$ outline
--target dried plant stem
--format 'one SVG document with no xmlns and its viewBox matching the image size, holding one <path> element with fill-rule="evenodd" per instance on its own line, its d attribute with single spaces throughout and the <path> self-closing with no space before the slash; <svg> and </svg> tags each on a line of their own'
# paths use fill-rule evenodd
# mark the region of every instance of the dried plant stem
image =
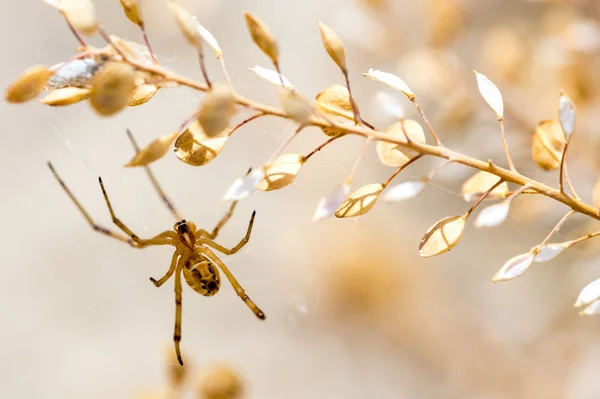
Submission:
<svg viewBox="0 0 600 399">
<path fill-rule="evenodd" d="M 376 130 L 363 127 L 365 126 L 336 125 L 336 128 L 347 134 L 352 134 L 378 141 L 382 141 L 396 144 L 403 148 L 411 149 L 419 153 L 449 160 L 478 170 L 487 172 L 497 176 L 503 180 L 521 186 L 529 186 L 533 191 L 564 204 L 575 211 L 600 221 L 600 215 L 598 209 L 576 198 L 570 196 L 561 191 L 525 176 L 517 172 L 497 166 L 491 160 L 485 161 L 456 152 L 440 144 L 435 146 L 390 138 L 386 133 Z M 121 54 L 126 62 L 139 69 L 159 76 L 168 81 L 200 91 L 207 91 L 208 87 L 204 84 L 192 80 L 166 70 L 160 66 L 148 65 L 132 60 Z M 253 101 L 236 93 L 234 101 L 239 105 L 259 111 L 266 115 L 270 115 L 290 119 L 282 109 Z M 321 118 L 311 117 L 307 125 L 319 127 L 331 127 L 330 123 Z M 429 129 L 430 124 L 424 119 L 425 123 Z M 424 113 L 420 112 L 423 118 Z"/>
<path fill-rule="evenodd" d="M 565 162 L 564 169 L 564 177 L 567 184 L 567 185 L 575 198 L 580 200 L 581 199 L 577 193 L 574 188 L 568 172 L 567 164 Z"/>
<path fill-rule="evenodd" d="M 145 44 L 155 64 L 158 64 L 158 59 L 154 52 L 153 51 L 148 38 L 146 30 L 144 25 L 143 24 L 140 28 L 143 38 Z"/>
<path fill-rule="evenodd" d="M 245 119 L 229 130 L 228 134 L 230 135 L 246 124 L 258 118 L 266 115 L 267 114 L 263 112 L 259 112 Z"/>
<path fill-rule="evenodd" d="M 503 144 L 509 167 L 511 171 L 516 172 L 516 169 L 509 151 L 507 142 L 506 138 L 504 120 L 503 118 L 499 118 L 498 120 L 500 127 Z"/>
<path fill-rule="evenodd" d="M 439 146 L 443 146 L 443 145 L 433 127 L 430 123 L 423 110 L 419 104 L 416 99 L 416 97 L 412 97 L 411 100 L 413 102 L 423 121 L 427 127 L 436 143 Z"/>
<path fill-rule="evenodd" d="M 560 228 L 575 212 L 574 210 L 570 210 L 554 227 L 541 243 L 534 248 L 533 253 L 536 254 L 540 252 L 542 247 L 548 243 L 548 242 Z"/>
<path fill-rule="evenodd" d="M 301 125 L 284 140 L 271 157 L 267 164 L 270 164 L 282 153 L 286 146 L 290 144 L 291 142 L 298 134 L 304 127 L 304 125 Z"/>
<path fill-rule="evenodd" d="M 566 180 L 569 188 L 576 199 L 580 199 L 574 190 L 570 179 L 568 175 L 566 161 L 566 156 L 569 145 L 569 141 L 567 141 L 563 150 L 559 170 L 559 191 L 566 195 L 564 189 L 564 181 Z"/>
<path fill-rule="evenodd" d="M 70 21 L 65 14 L 61 12 L 69 28 L 76 39 L 80 44 L 82 46 L 85 48 L 87 47 L 87 44 L 76 30 Z"/>
<path fill-rule="evenodd" d="M 437 167 L 431 171 L 430 172 L 427 176 L 427 180 L 431 180 L 436 174 L 444 168 L 453 163 L 453 161 L 451 160 L 447 160 L 447 161 Z"/>
<path fill-rule="evenodd" d="M 204 52 L 202 47 L 201 47 L 197 49 L 199 59 L 199 63 L 202 74 L 207 86 L 209 90 L 212 89 L 212 86 L 207 70 L 204 57 Z"/>
<path fill-rule="evenodd" d="M 465 218 L 469 217 L 470 215 L 483 200 L 496 188 L 501 184 L 505 182 L 501 179 L 497 182 L 478 198 L 473 204 L 467 212 Z"/>
<path fill-rule="evenodd" d="M 317 147 L 313 149 L 310 153 L 305 156 L 305 161 L 307 161 L 315 154 L 334 141 L 342 137 L 342 135 L 338 135 L 331 138 L 321 144 Z"/>
<path fill-rule="evenodd" d="M 226 67 L 223 55 L 222 54 L 217 57 L 219 61 L 224 75 L 228 85 L 231 89 L 232 91 L 234 90 L 232 82 L 230 76 Z"/>
<path fill-rule="evenodd" d="M 397 168 L 397 169 L 386 181 L 383 185 L 385 187 L 390 184 L 392 180 L 401 172 L 410 165 L 415 162 L 419 159 L 425 156 L 423 155 L 422 154 L 412 158 L 407 162 L 403 165 Z"/>
<path fill-rule="evenodd" d="M 569 248 L 576 244 L 580 243 L 587 240 L 595 237 L 600 236 L 600 231 L 595 232 L 591 233 L 576 239 L 572 240 L 570 244 L 569 243 Z"/>
<path fill-rule="evenodd" d="M 347 89 L 348 89 L 349 98 L 353 113 L 356 126 L 357 125 L 364 123 L 363 122 L 360 116 L 360 113 L 358 107 L 352 94 L 351 89 L 349 77 L 347 71 L 343 71 Z"/>
<path fill-rule="evenodd" d="M 345 184 L 349 186 L 351 185 L 354 177 L 357 171 L 361 161 L 369 145 L 373 140 L 373 138 L 371 137 L 367 137 L 360 149 L 358 154 L 352 167 L 351 171 L 345 181 Z"/>
</svg>

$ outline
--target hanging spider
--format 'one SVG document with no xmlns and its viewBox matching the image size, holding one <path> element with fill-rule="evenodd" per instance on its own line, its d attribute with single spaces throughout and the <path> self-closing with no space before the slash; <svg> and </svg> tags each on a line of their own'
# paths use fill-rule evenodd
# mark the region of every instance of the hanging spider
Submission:
<svg viewBox="0 0 600 399">
<path fill-rule="evenodd" d="M 182 303 L 182 288 L 181 277 L 182 273 L 186 282 L 193 290 L 202 295 L 209 296 L 215 295 L 218 291 L 221 283 L 219 269 L 223 272 L 239 296 L 259 319 L 264 320 L 265 315 L 248 296 L 245 291 L 224 263 L 209 247 L 227 255 L 235 254 L 249 241 L 256 212 L 252 213 L 245 237 L 234 247 L 230 249 L 224 247 L 214 241 L 220 230 L 233 214 L 237 201 L 233 202 L 229 210 L 222 218 L 211 232 L 201 229 L 197 229 L 195 224 L 183 219 L 163 191 L 149 168 L 145 167 L 146 172 L 152 184 L 166 206 L 178 221 L 171 230 L 167 230 L 150 239 L 141 239 L 130 230 L 121 220 L 116 217 L 101 178 L 99 178 L 100 186 L 109 211 L 113 221 L 127 236 L 112 231 L 95 223 L 57 173 L 49 161 L 48 166 L 59 183 L 93 229 L 101 233 L 126 243 L 135 248 L 142 248 L 158 245 L 173 245 L 175 249 L 169 269 L 165 275 L 157 280 L 151 277 L 149 278 L 156 287 L 161 287 L 173 274 L 175 278 L 175 296 L 176 312 L 174 332 L 174 343 L 178 362 L 183 365 L 180 347 L 181 335 Z M 137 153 L 139 148 L 130 131 L 126 131 Z"/>
</svg>

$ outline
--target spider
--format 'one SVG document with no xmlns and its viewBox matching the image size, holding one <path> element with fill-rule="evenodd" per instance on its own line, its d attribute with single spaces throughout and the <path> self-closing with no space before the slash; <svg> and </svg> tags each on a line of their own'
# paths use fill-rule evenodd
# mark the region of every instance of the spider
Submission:
<svg viewBox="0 0 600 399">
<path fill-rule="evenodd" d="M 175 281 L 175 323 L 173 339 L 178 362 L 183 366 L 183 362 L 180 349 L 182 310 L 182 289 L 181 274 L 192 289 L 203 296 L 214 296 L 219 290 L 221 281 L 219 270 L 225 275 L 238 295 L 258 319 L 265 320 L 265 315 L 248 296 L 243 288 L 223 262 L 209 247 L 227 255 L 235 254 L 249 241 L 256 212 L 253 212 L 245 235 L 237 245 L 230 249 L 219 244 L 214 241 L 223 225 L 230 219 L 235 209 L 237 201 L 233 202 L 228 211 L 221 219 L 211 232 L 201 229 L 197 229 L 194 223 L 183 219 L 161 188 L 149 167 L 145 166 L 145 170 L 152 184 L 165 205 L 178 221 L 174 225 L 173 230 L 168 230 L 149 239 L 141 239 L 129 229 L 115 214 L 101 178 L 99 182 L 104 198 L 114 224 L 127 235 L 112 231 L 95 223 L 58 174 L 49 161 L 48 166 L 59 183 L 92 228 L 96 231 L 140 249 L 150 246 L 163 245 L 170 245 L 175 247 L 170 266 L 165 275 L 157 280 L 150 277 L 151 282 L 157 287 L 161 286 L 174 275 Z M 139 148 L 131 132 L 127 129 L 127 133 L 136 152 L 139 152 Z"/>
</svg>

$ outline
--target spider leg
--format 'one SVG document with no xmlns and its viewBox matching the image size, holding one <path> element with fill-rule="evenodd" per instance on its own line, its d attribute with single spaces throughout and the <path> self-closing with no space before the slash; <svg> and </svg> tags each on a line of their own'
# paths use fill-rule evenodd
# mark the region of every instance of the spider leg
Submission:
<svg viewBox="0 0 600 399">
<path fill-rule="evenodd" d="M 174 336 L 173 336 L 175 347 L 177 359 L 181 366 L 183 366 L 183 362 L 180 347 L 181 335 L 182 313 L 182 289 L 181 276 L 183 268 L 188 258 L 182 256 L 177 263 L 175 274 L 175 296 L 176 312 L 174 332 Z"/>
<path fill-rule="evenodd" d="M 225 224 L 232 216 L 238 201 L 233 201 L 228 211 L 223 216 L 221 219 L 210 233 L 204 229 L 200 229 L 195 232 L 195 235 L 199 237 L 206 237 L 210 239 L 215 239 L 217 236 L 220 230 Z"/>
<path fill-rule="evenodd" d="M 148 166 L 144 166 L 147 175 L 162 201 L 172 214 L 173 214 L 177 221 L 182 220 L 183 218 L 178 211 L 171 200 L 167 196 L 164 192 L 151 170 Z M 138 145 L 130 129 L 126 129 L 127 134 L 137 154 L 140 150 Z"/>
<path fill-rule="evenodd" d="M 69 197 L 81 213 L 93 230 L 128 244 L 134 247 L 139 248 L 136 244 L 131 238 L 112 231 L 98 224 L 96 224 L 85 209 L 76 198 L 58 174 L 51 163 L 48 161 L 48 166 L 58 182 Z"/>
<path fill-rule="evenodd" d="M 242 300 L 259 319 L 264 320 L 266 317 L 262 311 L 248 296 L 243 288 L 233 275 L 229 270 L 222 260 L 217 257 L 217 255 L 208 248 L 204 247 L 199 247 L 197 251 L 209 260 L 214 263 L 220 268 L 227 278 L 233 287 L 237 294 Z"/>
<path fill-rule="evenodd" d="M 196 243 L 202 245 L 206 245 L 211 247 L 227 255 L 233 254 L 237 252 L 247 244 L 250 238 L 255 217 L 257 211 L 254 211 L 249 222 L 246 234 L 234 248 L 228 249 L 208 238 L 205 238 L 201 236 L 197 239 L 196 238 Z"/>
<path fill-rule="evenodd" d="M 113 222 L 124 232 L 131 237 L 131 240 L 140 247 L 143 247 L 153 245 L 167 245 L 172 244 L 173 240 L 177 237 L 176 233 L 173 231 L 166 231 L 150 239 L 141 239 L 136 235 L 123 223 L 116 216 L 114 212 L 103 183 L 101 178 L 99 178 L 99 182 L 108 208 L 112 218 Z"/>
<path fill-rule="evenodd" d="M 150 281 L 157 287 L 159 287 L 165 283 L 172 275 L 176 269 L 177 261 L 179 254 L 178 252 L 175 252 L 172 258 L 171 264 L 169 269 L 165 275 L 158 280 L 157 280 L 152 277 L 150 277 Z"/>
</svg>

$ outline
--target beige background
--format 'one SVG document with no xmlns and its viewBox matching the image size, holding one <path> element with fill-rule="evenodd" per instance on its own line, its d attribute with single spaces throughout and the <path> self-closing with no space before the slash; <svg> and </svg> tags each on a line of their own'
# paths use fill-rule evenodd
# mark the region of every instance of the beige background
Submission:
<svg viewBox="0 0 600 399">
<path fill-rule="evenodd" d="M 248 398 L 455 398 L 482 399 L 553 398 L 590 399 L 599 397 L 600 324 L 596 318 L 579 318 L 571 306 L 580 288 L 598 276 L 597 249 L 583 246 L 551 263 L 537 266 L 515 282 L 491 285 L 490 278 L 505 260 L 539 242 L 564 210 L 552 206 L 546 216 L 529 221 L 526 212 L 515 212 L 501 228 L 479 231 L 469 226 L 459 247 L 443 257 L 423 261 L 415 254 L 421 235 L 436 219 L 463 212 L 467 207 L 458 194 L 460 182 L 471 173 L 460 166 L 448 168 L 417 200 L 392 205 L 381 203 L 363 219 L 331 220 L 316 224 L 310 221 L 317 200 L 345 178 L 361 143 L 359 138 L 347 138 L 326 149 L 307 164 L 293 185 L 279 192 L 256 194 L 244 201 L 218 241 L 231 246 L 241 237 L 253 208 L 258 212 L 251 244 L 225 261 L 268 317 L 267 322 L 257 322 L 225 282 L 218 296 L 206 299 L 185 288 L 182 349 L 194 365 L 204 369 L 214 361 L 225 361 L 240 371 L 246 382 Z M 151 236 L 174 224 L 141 171 L 121 167 L 133 155 L 123 128 L 131 127 L 141 144 L 172 130 L 195 109 L 202 96 L 184 89 L 162 90 L 151 102 L 107 120 L 97 117 L 86 103 L 66 108 L 48 108 L 34 102 L 18 106 L 0 103 L 3 141 L 0 150 L 1 221 L 3 225 L 1 263 L 0 396 L 15 398 L 127 398 L 165 383 L 163 345 L 170 349 L 174 314 L 172 281 L 157 290 L 147 279 L 162 276 L 172 255 L 166 247 L 137 251 L 92 232 L 49 173 L 45 163 L 49 159 L 97 221 L 107 226 L 110 220 L 96 180 L 101 174 L 118 214 L 140 236 Z M 237 90 L 260 101 L 275 103 L 275 90 L 247 70 L 254 65 L 269 66 L 247 35 L 241 12 L 249 9 L 267 22 L 280 42 L 284 73 L 306 96 L 313 97 L 327 85 L 343 81 L 321 47 L 316 21 L 320 19 L 340 28 L 340 12 L 354 6 L 349 1 L 192 0 L 184 2 L 220 42 Z M 261 164 L 293 128 L 292 124 L 267 117 L 238 131 L 215 162 L 200 169 L 181 164 L 171 153 L 152 168 L 185 217 L 209 229 L 227 208 L 220 200 L 228 185 L 251 165 Z M 38 0 L 2 1 L 0 87 L 6 87 L 27 65 L 58 63 L 73 54 L 75 43 L 59 14 Z M 402 48 L 420 46 L 426 16 L 420 2 L 398 1 L 393 5 L 399 45 L 394 55 L 383 55 L 347 41 L 347 50 L 358 101 L 368 118 L 384 127 L 385 120 L 369 107 L 371 96 L 380 88 L 359 78 L 370 66 L 393 70 Z M 163 0 L 144 1 L 151 41 L 164 63 L 191 77 L 200 78 L 194 54 L 182 41 Z M 463 53 L 468 55 L 479 26 L 517 14 L 536 17 L 543 7 L 512 0 L 468 3 L 475 34 L 463 42 Z M 459 149 L 485 157 L 500 156 L 494 119 L 481 101 L 476 101 L 480 137 L 447 139 Z M 137 41 L 140 33 L 122 16 L 117 1 L 96 1 L 100 20 L 111 33 Z M 384 180 L 391 171 L 379 165 L 372 148 L 356 177 L 355 186 Z M 308 129 L 290 147 L 291 151 L 307 152 L 325 138 L 318 130 Z M 404 176 L 419 175 L 440 162 L 432 159 L 420 162 Z M 209 56 L 209 69 L 214 79 L 221 79 L 217 63 Z M 529 162 L 521 171 L 544 177 Z M 478 67 L 476 61 L 465 59 L 466 71 Z M 476 85 L 471 81 L 470 94 L 477 100 Z M 352 36 L 351 26 L 344 26 L 344 37 Z"/>
</svg>

